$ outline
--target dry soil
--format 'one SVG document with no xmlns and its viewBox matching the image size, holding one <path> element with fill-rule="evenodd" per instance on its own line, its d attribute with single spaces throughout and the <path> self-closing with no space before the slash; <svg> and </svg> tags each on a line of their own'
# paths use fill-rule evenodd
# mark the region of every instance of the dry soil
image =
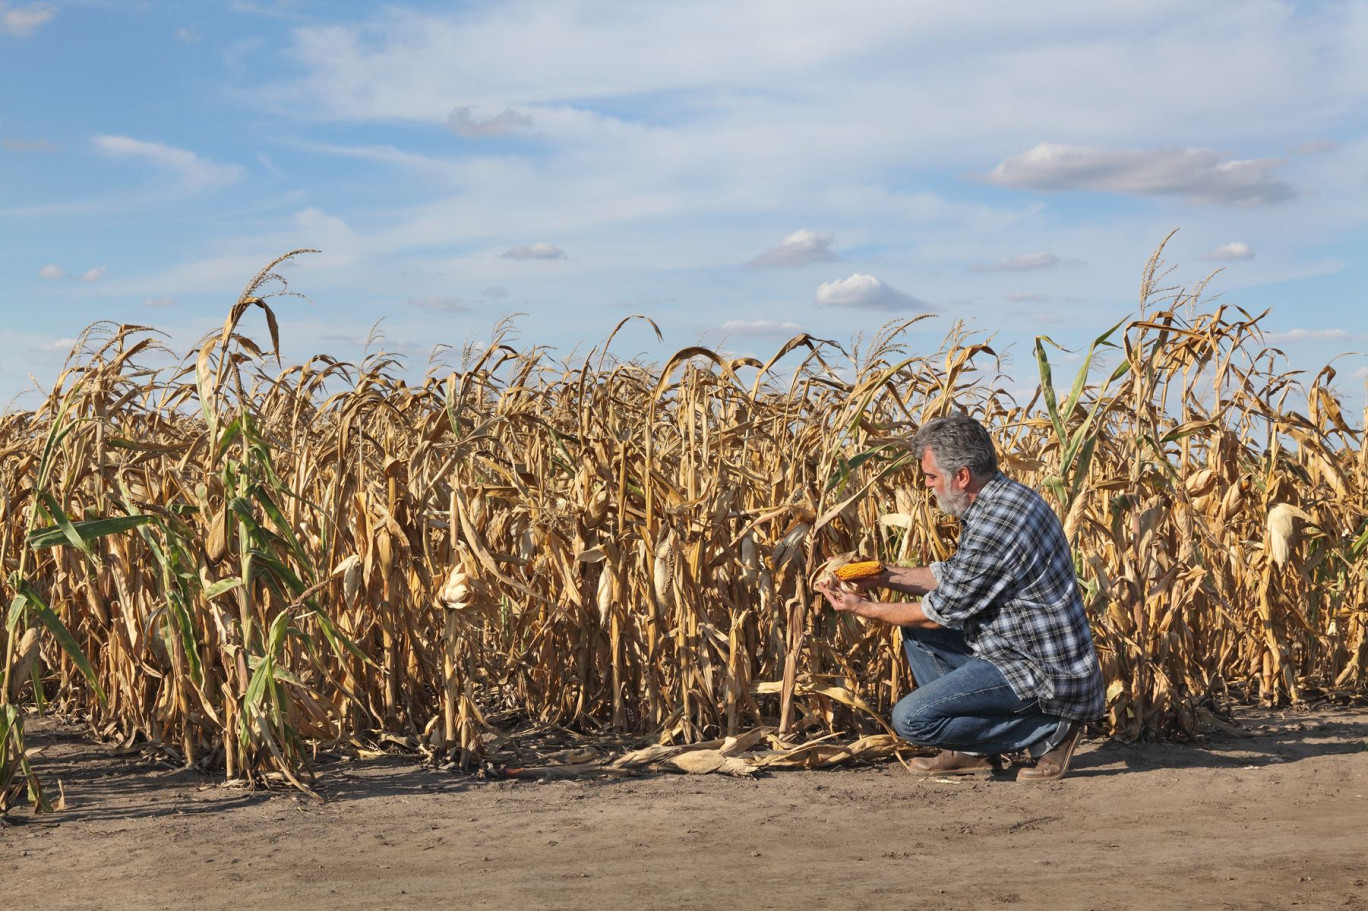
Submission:
<svg viewBox="0 0 1368 911">
<path fill-rule="evenodd" d="M 320 771 L 321 803 L 289 790 L 247 791 L 85 741 L 76 730 L 44 720 L 30 724 L 31 741 L 44 743 L 43 776 L 65 788 L 66 810 L 40 818 L 19 810 L 0 826 L 0 897 L 13 909 L 195 908 L 380 909 L 406 907 L 556 909 L 742 908 L 751 909 L 885 908 L 972 909 L 1010 905 L 1049 909 L 1368 908 L 1368 710 L 1322 708 L 1305 712 L 1246 711 L 1237 718 L 1249 735 L 1217 734 L 1196 745 L 1084 741 L 1068 777 L 1053 783 L 915 778 L 897 763 L 815 772 L 780 772 L 753 779 L 665 774 L 603 780 L 486 780 L 424 768 L 405 758 L 333 763 Z"/>
</svg>

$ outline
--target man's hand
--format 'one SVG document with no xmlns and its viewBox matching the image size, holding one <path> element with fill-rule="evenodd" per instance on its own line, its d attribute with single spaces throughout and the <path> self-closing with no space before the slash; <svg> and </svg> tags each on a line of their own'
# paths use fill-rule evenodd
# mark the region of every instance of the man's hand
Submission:
<svg viewBox="0 0 1368 911">
<path fill-rule="evenodd" d="M 868 586 L 855 586 L 850 583 L 839 583 L 832 577 L 826 577 L 815 583 L 814 588 L 821 592 L 833 609 L 841 613 L 852 614 L 870 620 L 877 620 L 892 625 L 928 628 L 938 628 L 938 624 L 926 617 L 918 601 L 889 603 L 869 600 L 867 596 L 867 588 L 879 584 L 880 577 L 870 577 L 872 584 Z"/>
<path fill-rule="evenodd" d="M 868 603 L 865 597 L 867 591 L 867 586 L 858 586 L 851 582 L 841 583 L 836 582 L 831 579 L 822 579 L 815 586 L 824 596 L 833 609 L 839 612 L 863 615 L 860 609 Z M 871 581 L 877 577 L 868 577 Z"/>
<path fill-rule="evenodd" d="M 888 587 L 891 577 L 890 570 L 886 568 L 876 574 L 843 581 L 839 584 L 845 590 L 856 594 L 866 599 L 872 590 Z"/>
</svg>

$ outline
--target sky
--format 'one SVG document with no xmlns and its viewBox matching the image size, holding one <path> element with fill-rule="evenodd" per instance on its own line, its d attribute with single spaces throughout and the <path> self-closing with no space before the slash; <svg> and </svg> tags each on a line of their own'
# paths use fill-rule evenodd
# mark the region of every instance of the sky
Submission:
<svg viewBox="0 0 1368 911">
<path fill-rule="evenodd" d="M 73 340 L 95 322 L 156 326 L 179 354 L 222 322 L 250 277 L 280 253 L 311 247 L 283 271 L 297 297 L 272 298 L 287 364 L 321 352 L 349 361 L 383 348 L 420 378 L 437 346 L 479 344 L 510 317 L 515 346 L 583 357 L 630 314 L 649 315 L 665 338 L 633 320 L 612 343 L 615 355 L 660 363 L 690 344 L 766 359 L 800 331 L 846 344 L 893 321 L 931 313 L 903 337 L 912 352 L 931 353 L 958 321 L 1004 356 L 1011 386 L 1028 396 L 1034 384 L 1033 338 L 1049 335 L 1064 366 L 1109 325 L 1138 313 L 1138 282 L 1149 255 L 1170 232 L 1167 284 L 1206 286 L 1216 303 L 1262 313 L 1266 340 L 1309 377 L 1332 361 L 1346 405 L 1363 408 L 1368 346 L 1368 3 L 1248 0 L 779 2 L 429 2 L 0 0 L 0 403 L 32 408 L 56 378 Z M 266 338 L 255 312 L 243 328 Z"/>
</svg>

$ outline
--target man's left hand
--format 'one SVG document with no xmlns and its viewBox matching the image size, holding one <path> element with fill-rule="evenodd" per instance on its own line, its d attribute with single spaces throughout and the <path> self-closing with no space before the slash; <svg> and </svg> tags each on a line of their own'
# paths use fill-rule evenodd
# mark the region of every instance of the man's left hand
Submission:
<svg viewBox="0 0 1368 911">
<path fill-rule="evenodd" d="M 816 584 L 817 590 L 821 592 L 834 610 L 844 613 L 853 613 L 859 615 L 862 607 L 867 603 L 863 591 L 845 589 L 834 585 L 828 580 L 822 580 Z"/>
</svg>

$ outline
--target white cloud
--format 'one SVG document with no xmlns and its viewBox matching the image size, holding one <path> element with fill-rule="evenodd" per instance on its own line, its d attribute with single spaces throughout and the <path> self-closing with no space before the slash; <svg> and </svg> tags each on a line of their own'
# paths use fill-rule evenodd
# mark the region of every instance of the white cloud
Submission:
<svg viewBox="0 0 1368 911">
<path fill-rule="evenodd" d="M 173 296 L 161 296 L 163 297 L 147 298 L 144 302 L 144 307 L 155 309 L 160 309 L 176 307 L 179 303 Z"/>
<path fill-rule="evenodd" d="M 804 330 L 799 324 L 787 321 L 783 321 L 763 320 L 731 320 L 726 322 L 720 327 L 722 331 L 730 335 L 743 336 L 780 336 L 789 337 Z"/>
<path fill-rule="evenodd" d="M 48 352 L 65 353 L 70 351 L 76 345 L 78 340 L 75 338 L 57 338 L 40 344 L 38 350 Z"/>
<path fill-rule="evenodd" d="M 409 306 L 441 313 L 468 312 L 470 308 L 461 298 L 429 296 L 419 299 L 412 299 L 408 301 Z"/>
<path fill-rule="evenodd" d="M 817 289 L 815 301 L 819 307 L 849 308 L 888 311 L 930 311 L 929 305 L 884 283 L 872 275 L 856 273 L 844 279 L 822 283 Z"/>
<path fill-rule="evenodd" d="M 1338 144 L 1330 140 L 1319 139 L 1321 140 L 1311 140 L 1301 144 L 1293 151 L 1297 154 L 1306 155 L 1317 155 L 1324 154 L 1337 150 Z"/>
<path fill-rule="evenodd" d="M 11 8 L 0 2 L 0 34 L 7 34 L 22 38 L 31 36 L 42 26 L 53 19 L 57 12 L 57 8 L 51 4 L 38 2 L 19 7 Z"/>
<path fill-rule="evenodd" d="M 205 160 L 192 152 L 163 144 L 114 135 L 98 135 L 93 140 L 96 149 L 111 156 L 139 159 L 177 174 L 181 190 L 190 193 L 196 193 L 233 183 L 243 175 L 243 169 L 236 165 L 222 165 Z"/>
<path fill-rule="evenodd" d="M 507 288 L 500 286 L 491 286 L 484 289 L 481 293 L 483 297 L 494 300 L 500 300 L 507 299 L 510 293 Z"/>
<path fill-rule="evenodd" d="M 100 281 L 107 274 L 107 267 L 102 265 L 89 269 L 80 276 L 81 281 L 87 283 L 92 283 Z"/>
<path fill-rule="evenodd" d="M 172 38 L 180 43 L 189 44 L 194 44 L 202 41 L 202 36 L 197 27 L 193 26 L 187 26 L 176 29 L 172 34 Z"/>
<path fill-rule="evenodd" d="M 1041 309 L 1037 307 L 1011 309 L 1007 315 L 1015 322 L 1020 322 L 1040 326 L 1060 325 L 1066 322 L 1064 315 L 1058 311 Z M 1024 301 L 1028 303 L 1045 303 L 1051 299 L 1044 298 L 1039 301 Z"/>
<path fill-rule="evenodd" d="M 1231 261 L 1252 259 L 1254 254 L 1249 244 L 1244 242 L 1231 242 L 1204 254 L 1203 259 L 1209 261 Z"/>
<path fill-rule="evenodd" d="M 832 248 L 835 238 L 833 233 L 827 232 L 820 233 L 804 228 L 784 237 L 779 245 L 755 257 L 746 264 L 751 267 L 793 267 L 804 266 L 814 262 L 835 261 L 837 257 Z"/>
<path fill-rule="evenodd" d="M 42 267 L 39 271 L 39 276 L 46 279 L 63 279 L 66 275 L 65 270 L 54 264 L 49 264 Z"/>
<path fill-rule="evenodd" d="M 1149 196 L 1178 196 L 1194 204 L 1253 206 L 1285 201 L 1296 196 L 1291 186 L 1273 176 L 1272 171 L 1284 163 L 1281 159 L 1224 160 L 1216 151 L 1197 148 L 1141 149 L 1112 149 L 1061 144 L 1042 143 L 1025 153 L 1005 160 L 985 176 L 985 181 L 1003 187 L 1054 192 L 1085 190 Z"/>
<path fill-rule="evenodd" d="M 1351 339 L 1355 336 L 1346 330 L 1338 328 L 1322 329 L 1295 328 L 1287 331 L 1266 333 L 1264 337 L 1268 341 L 1274 343 L 1309 341 L 1334 341 Z"/>
<path fill-rule="evenodd" d="M 322 256 L 311 256 L 296 262 L 295 267 L 308 270 L 330 269 L 359 260 L 363 255 L 362 245 L 356 233 L 344 219 L 314 207 L 308 207 L 295 213 L 294 220 L 296 231 L 293 238 L 286 242 L 295 247 L 305 247 L 321 251 Z"/>
<path fill-rule="evenodd" d="M 518 260 L 555 260 L 567 258 L 565 252 L 555 245 L 547 242 L 539 242 L 529 246 L 517 245 L 499 255 L 503 258 Z"/>
<path fill-rule="evenodd" d="M 1003 258 L 992 264 L 971 266 L 969 270 L 978 272 L 1017 271 L 1027 271 L 1051 268 L 1063 262 L 1058 255 L 1048 252 L 1037 252 Z"/>
<path fill-rule="evenodd" d="M 41 153 L 57 151 L 58 146 L 45 140 L 24 140 L 8 138 L 0 141 L 0 147 L 10 151 Z"/>
<path fill-rule="evenodd" d="M 1004 299 L 1010 302 L 1027 303 L 1041 303 L 1051 301 L 1052 297 L 1046 294 L 1035 292 L 1010 292 L 1003 295 Z"/>
<path fill-rule="evenodd" d="M 532 118 L 507 108 L 497 115 L 481 118 L 474 114 L 469 106 L 460 106 L 453 109 L 447 117 L 447 127 L 453 132 L 465 138 L 488 138 L 507 134 L 531 126 Z"/>
<path fill-rule="evenodd" d="M 300 19 L 303 15 L 298 11 L 303 4 L 303 0 L 275 0 L 269 3 L 248 2 L 248 0 L 231 0 L 228 6 L 231 11 L 241 13 L 250 13 L 280 19 Z"/>
</svg>

